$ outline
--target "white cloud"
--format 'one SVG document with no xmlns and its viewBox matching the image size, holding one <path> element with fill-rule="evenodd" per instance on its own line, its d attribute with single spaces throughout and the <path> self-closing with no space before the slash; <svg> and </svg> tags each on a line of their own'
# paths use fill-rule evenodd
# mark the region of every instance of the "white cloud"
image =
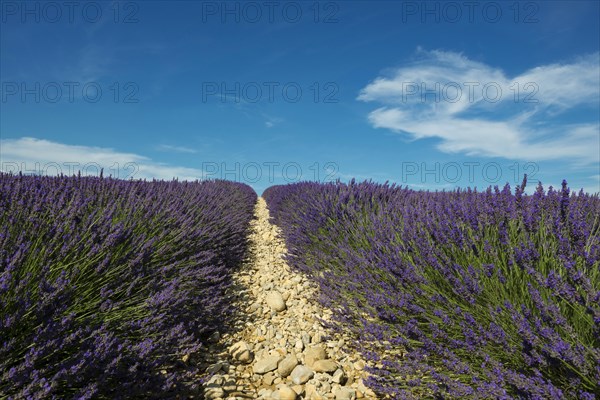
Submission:
<svg viewBox="0 0 600 400">
<path fill-rule="evenodd" d="M 188 147 L 171 145 L 162 144 L 155 147 L 160 151 L 169 152 L 182 153 L 193 154 L 197 153 L 197 150 Z"/>
<path fill-rule="evenodd" d="M 600 57 L 599 52 L 581 57 L 571 64 L 553 64 L 534 68 L 515 78 L 514 81 L 520 81 L 522 85 L 528 82 L 538 83 L 539 91 L 534 97 L 539 99 L 542 105 L 556 106 L 566 110 L 582 104 L 593 104 L 597 106 L 600 95 L 598 89 L 600 82 Z"/>
<path fill-rule="evenodd" d="M 170 165 L 153 161 L 147 157 L 132 153 L 118 152 L 111 148 L 71 145 L 64 144 L 36 138 L 24 137 L 25 138 L 0 140 L 0 165 L 2 172 L 14 171 L 32 172 L 53 175 L 61 173 L 72 174 L 80 170 L 83 174 L 98 175 L 99 169 L 103 167 L 105 177 L 111 174 L 116 178 L 153 179 L 151 178 L 170 180 L 175 177 L 181 180 L 191 180 L 202 179 L 204 175 L 202 170 L 191 168 Z"/>
<path fill-rule="evenodd" d="M 500 69 L 472 60 L 458 53 L 438 51 L 425 51 L 418 49 L 421 59 L 408 66 L 397 69 L 392 77 L 379 77 L 360 91 L 358 99 L 367 102 L 377 102 L 383 104 L 368 115 L 372 126 L 406 134 L 412 139 L 439 138 L 438 150 L 449 153 L 457 153 L 533 161 L 567 159 L 583 164 L 599 163 L 599 145 L 600 124 L 593 118 L 599 99 L 598 87 L 600 83 L 600 53 L 581 57 L 570 64 L 554 64 L 537 67 L 515 77 L 509 77 Z M 560 120 L 559 115 L 575 108 L 588 106 L 590 111 L 588 120 L 580 123 L 565 123 Z M 437 103 L 432 92 L 436 92 L 440 98 Z M 538 100 L 530 103 L 527 99 Z"/>
<path fill-rule="evenodd" d="M 265 118 L 265 125 L 267 128 L 271 128 L 279 124 L 284 121 L 283 119 L 278 117 L 272 116 L 262 113 L 263 118 Z"/>
</svg>

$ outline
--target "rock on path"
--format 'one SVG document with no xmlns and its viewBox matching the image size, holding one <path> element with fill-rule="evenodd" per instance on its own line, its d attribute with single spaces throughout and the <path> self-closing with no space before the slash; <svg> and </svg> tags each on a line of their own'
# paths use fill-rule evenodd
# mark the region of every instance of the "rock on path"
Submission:
<svg viewBox="0 0 600 400">
<path fill-rule="evenodd" d="M 292 271 L 283 259 L 286 249 L 277 227 L 269 223 L 269 213 L 264 199 L 259 198 L 255 210 L 255 216 L 250 237 L 250 257 L 246 264 L 234 277 L 238 306 L 246 312 L 245 321 L 236 321 L 237 331 L 231 334 L 216 335 L 219 346 L 229 350 L 218 354 L 216 362 L 203 369 L 209 379 L 204 391 L 206 399 L 225 399 L 230 400 L 253 399 L 295 400 L 302 399 L 377 399 L 376 395 L 362 383 L 367 375 L 362 367 L 366 364 L 358 354 L 353 354 L 346 344 L 352 339 L 338 335 L 327 340 L 328 334 L 316 317 L 328 320 L 332 314 L 330 310 L 322 308 L 315 300 L 317 296 L 317 286 L 301 274 Z"/>
</svg>

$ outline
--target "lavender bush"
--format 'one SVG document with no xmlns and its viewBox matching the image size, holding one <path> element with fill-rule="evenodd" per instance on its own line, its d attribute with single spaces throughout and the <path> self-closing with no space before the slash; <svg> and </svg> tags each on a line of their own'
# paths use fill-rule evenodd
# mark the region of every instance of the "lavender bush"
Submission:
<svg viewBox="0 0 600 400">
<path fill-rule="evenodd" d="M 289 261 L 293 267 L 314 277 L 321 288 L 321 302 L 336 311 L 331 328 L 353 333 L 361 345 L 356 347 L 373 365 L 368 383 L 376 392 L 397 398 L 552 399 L 593 399 L 600 396 L 600 199 L 597 194 L 571 193 L 565 181 L 560 190 L 538 186 L 533 196 L 524 194 L 526 179 L 512 194 L 510 186 L 489 188 L 483 192 L 469 189 L 450 192 L 419 192 L 392 185 L 371 183 L 329 184 L 305 183 L 271 187 L 264 194 L 274 220 L 282 229 L 289 249 Z"/>
<path fill-rule="evenodd" d="M 254 191 L 246 185 L 223 181 L 192 182 L 138 181 L 74 177 L 40 177 L 0 174 L 0 398 L 54 399 L 119 398 L 174 398 L 177 392 L 195 389 L 197 370 L 178 361 L 185 355 L 197 354 L 208 337 L 233 310 L 223 293 L 230 284 L 230 272 L 244 257 L 247 230 L 256 198 Z"/>
</svg>

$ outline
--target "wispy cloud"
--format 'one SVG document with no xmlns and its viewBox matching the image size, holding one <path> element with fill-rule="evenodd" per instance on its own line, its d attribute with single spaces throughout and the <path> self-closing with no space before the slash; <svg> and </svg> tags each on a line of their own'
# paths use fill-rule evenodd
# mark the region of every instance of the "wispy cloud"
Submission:
<svg viewBox="0 0 600 400">
<path fill-rule="evenodd" d="M 195 149 L 182 146 L 170 145 L 165 144 L 161 144 L 161 145 L 156 146 L 156 149 L 160 151 L 168 152 L 181 153 L 196 154 L 198 151 Z"/>
<path fill-rule="evenodd" d="M 284 121 L 284 119 L 282 118 L 271 116 L 266 114 L 262 114 L 265 119 L 266 119 L 265 124 L 265 125 L 267 128 L 271 128 L 280 123 Z"/>
<path fill-rule="evenodd" d="M 80 96 L 81 92 L 81 86 L 89 83 L 100 82 L 108 75 L 115 59 L 115 48 L 90 42 L 83 45 L 78 49 L 74 53 L 73 61 L 53 65 L 50 70 L 52 78 L 58 81 L 70 81 L 80 85 L 79 90 L 75 90 L 75 95 Z"/>
<path fill-rule="evenodd" d="M 398 69 L 390 77 L 379 77 L 360 91 L 358 100 L 382 104 L 367 117 L 373 126 L 405 134 L 411 139 L 439 138 L 438 149 L 444 152 L 535 161 L 569 159 L 581 165 L 599 164 L 600 144 L 598 140 L 600 129 L 596 108 L 599 100 L 600 70 L 600 53 L 583 56 L 569 63 L 558 63 L 536 67 L 514 77 L 507 76 L 501 69 L 471 60 L 461 54 L 441 51 L 425 51 L 419 48 L 416 62 Z M 565 122 L 562 116 L 570 112 L 583 110 L 587 117 L 583 120 Z"/>
<path fill-rule="evenodd" d="M 60 173 L 69 174 L 80 170 L 84 173 L 95 175 L 99 173 L 99 169 L 103 167 L 105 175 L 111 174 L 117 178 L 152 179 L 162 179 L 169 180 L 176 178 L 183 180 L 191 180 L 202 179 L 204 175 L 203 170 L 171 165 L 154 161 L 147 157 L 133 153 L 120 152 L 110 148 L 84 146 L 64 144 L 36 138 L 24 137 L 24 138 L 0 140 L 0 151 L 1 169 L 6 172 L 20 170 L 51 175 Z"/>
</svg>

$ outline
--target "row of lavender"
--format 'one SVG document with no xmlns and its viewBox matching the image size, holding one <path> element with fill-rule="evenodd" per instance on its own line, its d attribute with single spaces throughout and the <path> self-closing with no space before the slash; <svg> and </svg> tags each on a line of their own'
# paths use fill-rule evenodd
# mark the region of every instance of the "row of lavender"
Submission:
<svg viewBox="0 0 600 400">
<path fill-rule="evenodd" d="M 111 398 L 168 398 L 178 393 L 196 389 L 198 370 L 180 361 L 185 355 L 198 354 L 211 333 L 222 326 L 232 308 L 224 293 L 231 283 L 231 269 L 239 264 L 245 253 L 247 231 L 256 199 L 256 193 L 246 185 L 223 181 L 190 182 L 128 181 L 101 178 L 63 177 L 40 177 L 0 174 L 0 398 Z"/>
<path fill-rule="evenodd" d="M 399 398 L 559 399 L 564 398 L 592 399 L 600 396 L 600 200 L 597 194 L 571 193 L 565 181 L 561 190 L 539 186 L 533 195 L 524 194 L 525 182 L 512 193 L 509 186 L 490 188 L 483 192 L 468 189 L 449 192 L 418 192 L 400 187 L 352 181 L 349 185 L 306 183 L 271 187 L 264 194 L 275 223 L 282 228 L 289 250 L 289 262 L 296 268 L 314 277 L 320 286 L 322 303 L 336 311 L 332 329 L 351 331 L 357 337 L 357 348 L 375 366 L 368 384 L 377 392 Z"/>
</svg>

